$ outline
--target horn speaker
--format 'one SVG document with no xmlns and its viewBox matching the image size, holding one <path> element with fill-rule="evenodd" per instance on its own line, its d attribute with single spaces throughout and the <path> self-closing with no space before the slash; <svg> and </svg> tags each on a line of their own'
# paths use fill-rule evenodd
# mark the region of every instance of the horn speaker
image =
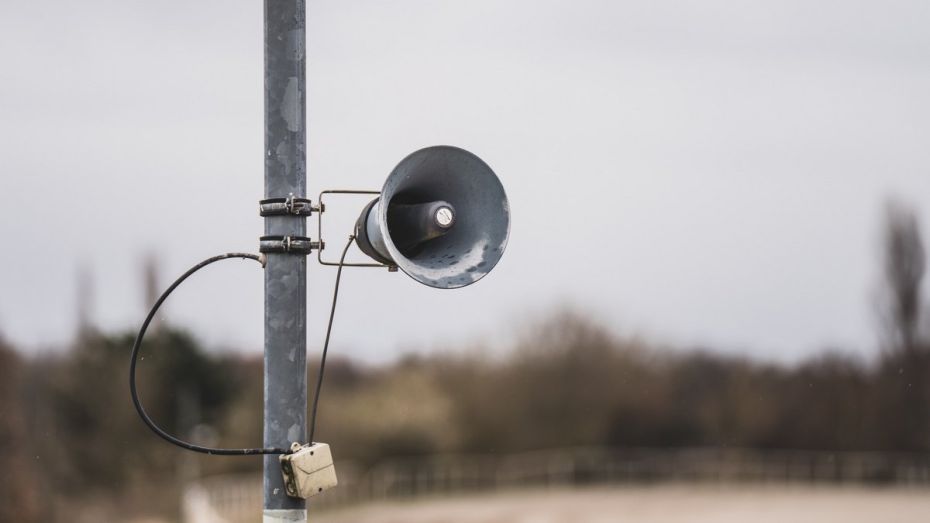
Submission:
<svg viewBox="0 0 930 523">
<path fill-rule="evenodd" d="M 363 252 L 380 263 L 397 267 L 416 281 L 431 287 L 447 289 L 463 287 L 481 279 L 499 262 L 507 244 L 510 222 L 509 204 L 501 182 L 489 166 L 477 156 L 460 148 L 449 146 L 433 146 L 416 151 L 402 160 L 389 175 L 379 197 L 369 203 L 358 218 L 355 229 L 358 245 Z"/>
</svg>

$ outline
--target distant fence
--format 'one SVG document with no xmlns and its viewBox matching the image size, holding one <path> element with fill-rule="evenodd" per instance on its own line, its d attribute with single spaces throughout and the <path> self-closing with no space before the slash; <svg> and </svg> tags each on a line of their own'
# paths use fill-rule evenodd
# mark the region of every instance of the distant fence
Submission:
<svg viewBox="0 0 930 523">
<path fill-rule="evenodd" d="M 510 455 L 446 455 L 388 460 L 364 470 L 352 462 L 336 463 L 339 486 L 310 501 L 318 509 L 382 500 L 486 491 L 526 487 L 554 487 L 662 482 L 719 483 L 789 483 L 930 485 L 930 455 L 866 453 L 742 450 L 738 449 L 617 449 L 585 448 L 533 452 Z M 220 476 L 206 479 L 187 488 L 182 502 L 186 523 L 234 523 L 254 521 L 262 506 L 261 476 Z"/>
</svg>

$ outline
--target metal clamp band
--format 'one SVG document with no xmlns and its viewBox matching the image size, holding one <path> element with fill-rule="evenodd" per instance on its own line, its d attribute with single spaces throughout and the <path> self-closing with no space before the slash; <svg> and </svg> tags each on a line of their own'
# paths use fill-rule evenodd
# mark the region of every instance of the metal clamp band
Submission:
<svg viewBox="0 0 930 523">
<path fill-rule="evenodd" d="M 320 249 L 321 242 L 312 241 L 312 238 L 301 236 L 261 236 L 259 250 L 262 253 L 284 253 L 308 255 L 315 249 Z"/>
<path fill-rule="evenodd" d="M 310 199 L 294 197 L 292 194 L 285 198 L 270 198 L 259 201 L 260 212 L 260 216 L 279 216 L 283 215 L 302 216 L 311 216 L 313 207 Z"/>
</svg>

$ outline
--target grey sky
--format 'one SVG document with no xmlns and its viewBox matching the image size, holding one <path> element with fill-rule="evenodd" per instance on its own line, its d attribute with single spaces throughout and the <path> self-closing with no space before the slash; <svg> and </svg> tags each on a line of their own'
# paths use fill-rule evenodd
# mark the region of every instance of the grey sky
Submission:
<svg viewBox="0 0 930 523">
<path fill-rule="evenodd" d="M 615 330 L 682 345 L 701 344 L 768 358 L 793 359 L 829 346 L 867 352 L 875 340 L 874 292 L 880 275 L 877 254 L 883 200 L 895 194 L 919 207 L 924 225 L 930 225 L 930 8 L 928 2 L 834 2 L 404 1 L 329 1 L 309 3 L 309 184 L 313 195 L 323 188 L 379 188 L 385 175 L 407 153 L 430 144 L 455 144 L 477 153 L 499 173 L 511 199 L 514 220 L 507 254 L 486 280 L 460 291 L 436 292 L 400 275 L 368 270 L 347 272 L 333 342 L 340 352 L 373 360 L 391 359 L 401 349 L 461 345 L 518 328 L 554 307 L 578 306 Z M 261 1 L 114 1 L 0 3 L 0 310 L 0 333 L 30 349 L 69 340 L 76 325 L 75 275 L 81 264 L 92 267 L 96 282 L 94 318 L 105 329 L 135 327 L 143 317 L 139 261 L 148 250 L 158 255 L 164 281 L 208 255 L 234 250 L 256 251 L 262 225 L 255 208 L 262 191 Z M 166 312 L 172 321 L 191 327 L 210 343 L 258 351 L 261 345 L 261 273 L 245 261 L 204 273 L 173 295 Z M 334 272 L 311 265 L 311 347 L 320 343 Z M 340 244 L 364 199 L 332 201 L 327 237 L 331 245 Z"/>
</svg>

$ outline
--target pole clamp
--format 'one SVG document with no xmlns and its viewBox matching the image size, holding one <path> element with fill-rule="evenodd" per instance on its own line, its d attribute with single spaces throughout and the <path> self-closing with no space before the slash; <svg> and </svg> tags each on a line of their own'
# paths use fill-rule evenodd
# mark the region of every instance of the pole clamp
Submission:
<svg viewBox="0 0 930 523">
<path fill-rule="evenodd" d="M 287 198 L 271 198 L 260 200 L 259 204 L 260 216 L 310 216 L 314 208 L 310 199 L 296 197 L 291 193 Z"/>
<path fill-rule="evenodd" d="M 300 236 L 264 236 L 260 237 L 260 242 L 259 251 L 262 253 L 281 253 L 305 255 L 310 254 L 313 250 L 321 248 L 321 242 L 315 241 L 308 237 Z"/>
</svg>

